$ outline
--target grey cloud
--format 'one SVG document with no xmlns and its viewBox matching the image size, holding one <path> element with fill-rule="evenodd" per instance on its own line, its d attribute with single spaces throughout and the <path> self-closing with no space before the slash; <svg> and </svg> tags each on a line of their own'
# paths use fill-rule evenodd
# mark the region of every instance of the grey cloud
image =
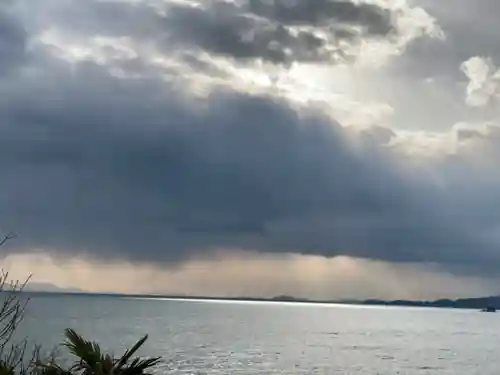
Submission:
<svg viewBox="0 0 500 375">
<path fill-rule="evenodd" d="M 379 126 L 372 126 L 368 128 L 361 131 L 360 137 L 368 146 L 375 145 L 375 147 L 388 144 L 390 141 L 396 134 L 393 130 L 387 127 Z"/>
<path fill-rule="evenodd" d="M 349 49 L 361 38 L 394 38 L 397 34 L 390 11 L 375 5 L 343 0 L 278 0 L 274 1 L 248 0 L 237 2 L 214 0 L 203 2 L 177 3 L 164 3 L 160 9 L 147 2 L 131 5 L 115 2 L 97 2 L 93 0 L 85 0 L 82 5 L 72 1 L 58 12 L 60 23 L 71 22 L 70 33 L 87 33 L 89 29 L 102 35 L 129 36 L 134 35 L 172 53 L 177 49 L 203 50 L 207 52 L 243 60 L 262 59 L 273 63 L 310 62 L 330 62 L 351 60 L 355 58 L 355 52 Z"/>
<path fill-rule="evenodd" d="M 497 21 L 496 16 L 500 10 L 498 0 L 484 0 L 473 2 L 465 0 L 453 0 L 452 2 L 428 0 L 419 0 L 414 3 L 422 7 L 436 18 L 438 23 L 446 34 L 446 43 L 429 39 L 421 39 L 408 47 L 407 52 L 403 58 L 404 64 L 399 65 L 416 75 L 421 75 L 423 79 L 430 76 L 450 78 L 448 84 L 456 86 L 457 82 L 466 81 L 466 77 L 457 67 L 465 61 L 475 56 L 490 56 L 496 61 L 500 60 L 497 46 L 498 42 Z"/>
<path fill-rule="evenodd" d="M 0 5 L 0 74 L 6 74 L 18 64 L 20 64 L 24 58 L 26 46 L 26 38 L 27 36 L 24 30 L 9 11 L 6 5 Z"/>
<path fill-rule="evenodd" d="M 309 1 L 297 0 L 278 0 L 274 1 L 258 0 L 248 0 L 248 10 L 258 15 L 284 24 L 297 25 L 308 25 L 335 26 L 336 23 L 341 24 L 350 24 L 365 27 L 370 34 L 375 34 L 386 35 L 391 32 L 396 31 L 392 23 L 390 11 L 382 8 L 378 5 L 365 3 L 356 3 L 352 1 L 340 0 L 313 0 Z"/>
<path fill-rule="evenodd" d="M 477 138 L 482 138 L 485 136 L 478 131 L 473 129 L 457 129 L 456 131 L 457 139 L 460 141 L 469 140 Z"/>
<path fill-rule="evenodd" d="M 500 128 L 498 124 L 494 123 L 486 123 L 484 124 L 456 124 L 453 129 L 454 132 L 458 140 L 463 142 L 459 148 L 458 156 L 462 153 L 460 147 L 468 146 L 474 149 L 479 149 L 481 148 L 485 151 L 500 151 Z M 481 155 L 481 157 L 486 157 L 485 155 Z"/>
<path fill-rule="evenodd" d="M 352 44 L 360 37 L 379 37 L 388 38 L 391 33 L 396 33 L 388 10 L 369 4 L 356 4 L 350 1 L 317 0 L 277 1 L 250 0 L 238 3 L 211 1 L 208 6 L 170 6 L 166 13 L 165 24 L 169 31 L 169 42 L 175 42 L 240 59 L 251 59 L 260 58 L 276 63 L 332 61 L 352 59 L 352 52 L 340 43 L 347 41 Z"/>
<path fill-rule="evenodd" d="M 205 9 L 178 6 L 169 10 L 168 15 L 164 22 L 171 30 L 167 39 L 167 45 L 184 45 L 193 46 L 213 53 L 241 59 L 262 59 L 277 63 L 296 61 L 317 61 L 330 59 L 329 52 L 324 48 L 328 41 L 312 32 L 300 31 L 295 34 L 285 26 L 277 24 L 245 14 L 237 13 L 238 9 L 234 8 L 223 11 L 214 11 L 215 15 L 210 15 Z M 225 8 L 232 5 L 224 5 Z"/>
<path fill-rule="evenodd" d="M 382 127 L 366 132 L 359 148 L 354 147 L 343 128 L 335 121 L 312 110 L 294 108 L 288 101 L 268 95 L 243 93 L 230 88 L 214 89 L 207 98 L 194 99 L 182 83 L 189 79 L 185 70 L 170 71 L 168 79 L 146 61 L 138 61 L 130 68 L 138 76 L 123 78 L 112 74 L 108 65 L 90 60 L 69 64 L 40 47 L 26 64 L 29 73 L 3 77 L 0 86 L 0 186 L 0 224 L 20 233 L 19 248 L 46 248 L 74 254 L 85 252 L 99 258 L 121 258 L 157 262 L 182 261 L 214 248 L 250 249 L 265 252 L 296 252 L 329 256 L 343 255 L 391 261 L 432 262 L 482 267 L 500 264 L 500 255 L 494 251 L 494 242 L 482 234 L 479 223 L 485 221 L 482 212 L 461 203 L 466 191 L 458 189 L 447 197 L 420 175 L 408 176 L 389 151 L 381 147 L 395 135 L 392 131 Z M 105 35 L 108 27 L 118 36 L 127 31 L 95 18 L 84 32 L 86 14 L 74 20 L 74 34 Z M 151 25 L 147 22 L 144 27 L 132 25 L 130 36 L 137 45 L 147 44 Z M 454 161 L 446 165 L 453 188 L 462 182 L 454 172 Z M 117 3 L 109 8 L 111 14 L 120 8 Z M 112 61 L 122 67 L 131 61 Z M 137 17 L 147 21 L 148 11 Z M 476 218 L 467 217 L 464 212 L 476 213 Z"/>
<path fill-rule="evenodd" d="M 435 18 L 447 36 L 445 41 L 427 38 L 421 38 L 407 46 L 406 51 L 397 62 L 387 67 L 387 77 L 397 76 L 399 81 L 404 81 L 403 88 L 394 94 L 392 88 L 386 96 L 392 103 L 397 102 L 400 109 L 395 115 L 393 125 L 410 123 L 413 129 L 446 130 L 455 123 L 461 121 L 486 121 L 498 114 L 496 106 L 482 107 L 473 112 L 464 105 L 464 91 L 469 79 L 459 67 L 464 62 L 475 56 L 491 57 L 496 62 L 500 61 L 498 50 L 498 31 L 496 15 L 499 11 L 499 2 L 495 0 L 484 0 L 472 2 L 465 0 L 439 1 L 428 0 L 416 0 L 412 4 L 422 7 Z M 433 81 L 432 89 L 427 88 L 422 94 L 417 91 L 423 81 L 431 77 Z M 425 111 L 407 116 L 417 105 L 425 107 Z M 407 91 L 405 87 L 414 87 Z M 382 93 L 385 87 L 381 87 Z"/>
<path fill-rule="evenodd" d="M 459 123 L 454 125 L 452 130 L 459 142 L 459 151 L 465 146 L 476 148 L 483 148 L 488 145 L 496 149 L 497 143 L 500 143 L 500 128 L 498 124 L 489 122 L 490 123 L 477 124 Z"/>
</svg>

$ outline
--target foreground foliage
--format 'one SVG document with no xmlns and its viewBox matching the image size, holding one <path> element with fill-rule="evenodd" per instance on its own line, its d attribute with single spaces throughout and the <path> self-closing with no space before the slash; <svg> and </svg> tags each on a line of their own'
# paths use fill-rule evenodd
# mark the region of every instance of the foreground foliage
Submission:
<svg viewBox="0 0 500 375">
<path fill-rule="evenodd" d="M 23 283 L 17 282 L 13 283 L 9 281 L 8 273 L 0 271 L 0 294 L 3 298 L 0 302 L 0 375 L 148 375 L 162 360 L 158 357 L 149 358 L 133 357 L 147 340 L 147 334 L 143 337 L 120 357 L 115 357 L 102 351 L 100 347 L 96 342 L 88 341 L 72 329 L 65 329 L 65 341 L 61 344 L 71 356 L 72 361 L 68 367 L 63 366 L 54 355 L 48 358 L 42 358 L 40 354 L 40 348 L 36 347 L 28 352 L 28 340 L 15 337 L 21 322 L 22 322 L 29 299 L 25 298 L 22 293 L 30 278 Z M 13 237 L 9 235 L 0 240 L 0 247 Z"/>
<path fill-rule="evenodd" d="M 94 342 L 88 341 L 71 329 L 65 331 L 66 340 L 63 344 L 76 359 L 75 363 L 68 369 L 63 368 L 53 359 L 44 362 L 38 359 L 32 363 L 33 372 L 39 375 L 72 375 L 76 374 L 85 375 L 136 375 L 147 374 L 146 371 L 151 369 L 161 362 L 159 357 L 151 358 L 132 357 L 146 341 L 148 336 L 146 335 L 137 342 L 132 348 L 128 350 L 119 358 L 115 358 L 108 354 L 103 353 L 99 345 Z"/>
</svg>

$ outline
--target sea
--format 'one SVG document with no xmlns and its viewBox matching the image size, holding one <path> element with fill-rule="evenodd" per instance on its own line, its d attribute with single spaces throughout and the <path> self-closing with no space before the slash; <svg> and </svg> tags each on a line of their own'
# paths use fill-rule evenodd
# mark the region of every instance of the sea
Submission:
<svg viewBox="0 0 500 375">
<path fill-rule="evenodd" d="M 52 349 L 63 340 L 63 330 L 68 327 L 73 328 L 86 338 L 97 341 L 104 348 L 118 356 L 145 334 L 150 335 L 140 354 L 147 356 L 162 356 L 163 363 L 155 370 L 155 374 L 246 374 L 402 374 L 421 375 L 426 374 L 483 375 L 500 374 L 500 314 L 482 313 L 475 310 L 336 305 L 296 303 L 159 299 L 95 296 L 46 295 L 32 297 L 20 332 L 42 346 L 44 350 Z M 59 355 L 66 356 L 63 348 L 58 348 Z"/>
</svg>

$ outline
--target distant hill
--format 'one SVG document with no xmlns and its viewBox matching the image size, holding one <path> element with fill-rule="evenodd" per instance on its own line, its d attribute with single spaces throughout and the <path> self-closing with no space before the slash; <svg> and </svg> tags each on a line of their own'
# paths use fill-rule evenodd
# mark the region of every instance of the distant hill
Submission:
<svg viewBox="0 0 500 375">
<path fill-rule="evenodd" d="M 36 292 L 59 293 L 85 293 L 85 291 L 81 289 L 77 288 L 66 288 L 57 286 L 51 283 L 47 283 L 29 282 L 24 289 L 25 292 Z"/>
<path fill-rule="evenodd" d="M 365 305 L 375 305 L 398 306 L 435 307 L 450 308 L 460 308 L 481 309 L 490 306 L 500 309 L 500 296 L 489 296 L 487 297 L 470 298 L 452 299 L 442 299 L 430 301 L 393 300 L 393 301 L 376 300 L 376 299 L 362 301 L 358 302 Z"/>
</svg>

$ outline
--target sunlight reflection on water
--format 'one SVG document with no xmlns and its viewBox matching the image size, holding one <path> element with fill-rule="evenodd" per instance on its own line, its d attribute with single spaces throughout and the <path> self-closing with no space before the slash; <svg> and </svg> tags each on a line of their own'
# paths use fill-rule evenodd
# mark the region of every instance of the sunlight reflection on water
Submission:
<svg viewBox="0 0 500 375">
<path fill-rule="evenodd" d="M 98 340 L 103 346 L 118 354 L 146 332 L 150 335 L 142 354 L 164 356 L 165 362 L 158 372 L 173 374 L 424 374 L 496 374 L 500 366 L 500 318 L 495 314 L 481 314 L 476 311 L 412 308 L 354 306 L 340 305 L 212 301 L 188 301 L 165 299 L 56 296 L 52 297 L 37 297 L 32 300 L 23 328 L 25 333 L 46 347 L 51 347 L 61 340 L 63 328 L 72 327 L 88 338 Z"/>
</svg>

